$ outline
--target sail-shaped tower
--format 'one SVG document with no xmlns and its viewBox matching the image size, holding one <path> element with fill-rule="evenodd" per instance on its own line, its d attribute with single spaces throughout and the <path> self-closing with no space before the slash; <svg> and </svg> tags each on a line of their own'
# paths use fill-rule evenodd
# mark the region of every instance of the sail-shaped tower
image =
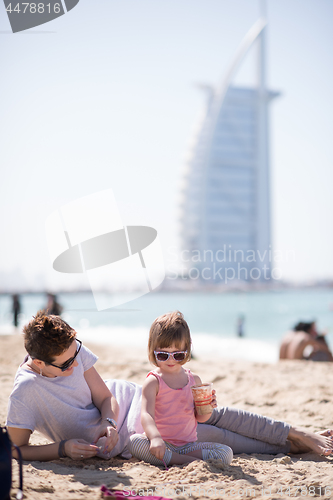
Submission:
<svg viewBox="0 0 333 500">
<path fill-rule="evenodd" d="M 204 87 L 208 92 L 208 101 L 203 120 L 188 155 L 181 193 L 180 216 L 182 249 L 193 257 L 189 265 L 200 270 L 202 278 L 217 281 L 224 280 L 223 268 L 234 269 L 234 279 L 245 280 L 270 279 L 271 260 L 270 255 L 271 234 L 270 227 L 270 197 L 269 174 L 268 129 L 268 107 L 270 100 L 280 94 L 267 90 L 265 80 L 265 36 L 266 20 L 262 16 L 246 35 L 228 71 L 219 87 Z M 251 88 L 233 86 L 232 80 L 243 59 L 254 43 L 258 51 L 258 84 Z"/>
</svg>

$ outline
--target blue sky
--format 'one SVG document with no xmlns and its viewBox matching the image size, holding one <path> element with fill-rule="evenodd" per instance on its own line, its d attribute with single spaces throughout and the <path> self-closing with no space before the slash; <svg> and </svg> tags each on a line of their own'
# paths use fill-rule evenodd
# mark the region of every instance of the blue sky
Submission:
<svg viewBox="0 0 333 500">
<path fill-rule="evenodd" d="M 51 269 L 43 227 L 48 214 L 70 200 L 112 187 L 125 224 L 151 225 L 159 231 L 167 262 L 171 247 L 177 246 L 177 201 L 184 159 L 195 126 L 205 105 L 204 95 L 195 87 L 196 82 L 219 83 L 232 60 L 239 44 L 259 15 L 259 2 L 254 0 L 81 0 L 74 9 L 57 20 L 22 33 L 12 34 L 4 7 L 0 5 L 0 95 L 0 131 L 1 171 L 0 198 L 1 220 L 0 276 L 23 273 L 27 284 L 54 283 L 60 278 Z M 268 0 L 267 62 L 268 86 L 282 93 L 271 105 L 270 116 L 273 241 L 274 249 L 295 251 L 296 261 L 280 263 L 284 279 L 304 281 L 319 278 L 333 278 L 332 186 L 333 54 L 333 3 L 329 0 Z M 235 82 L 246 85 L 253 81 L 254 56 L 250 54 Z"/>
</svg>

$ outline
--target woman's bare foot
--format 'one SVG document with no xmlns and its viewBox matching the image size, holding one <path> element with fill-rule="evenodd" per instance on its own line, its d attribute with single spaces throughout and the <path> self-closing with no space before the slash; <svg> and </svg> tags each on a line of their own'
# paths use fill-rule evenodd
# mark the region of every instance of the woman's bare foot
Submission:
<svg viewBox="0 0 333 500">
<path fill-rule="evenodd" d="M 309 432 L 304 429 L 300 428 L 291 427 L 287 439 L 291 441 L 291 447 L 290 452 L 295 454 L 302 453 L 306 453 L 312 451 L 320 455 L 329 456 L 333 451 L 333 430 L 329 429 L 316 433 Z"/>
<path fill-rule="evenodd" d="M 328 429 L 324 431 L 320 431 L 316 433 L 323 436 L 330 436 L 333 440 L 333 431 L 332 429 Z"/>
</svg>

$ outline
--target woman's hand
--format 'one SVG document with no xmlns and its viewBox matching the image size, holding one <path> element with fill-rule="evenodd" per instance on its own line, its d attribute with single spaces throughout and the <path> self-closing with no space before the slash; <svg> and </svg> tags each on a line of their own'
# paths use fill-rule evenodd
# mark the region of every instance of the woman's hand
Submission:
<svg viewBox="0 0 333 500">
<path fill-rule="evenodd" d="M 105 422 L 102 422 L 102 423 L 99 428 L 94 437 L 93 443 L 97 443 L 98 439 L 102 437 L 106 437 L 106 442 L 105 440 L 104 448 L 100 451 L 103 453 L 111 452 L 117 443 L 119 439 L 119 436 L 117 430 L 113 427 Z"/>
<path fill-rule="evenodd" d="M 86 441 L 82 439 L 71 439 L 65 442 L 65 455 L 75 460 L 79 459 L 83 460 L 84 459 L 90 458 L 94 456 L 98 453 L 99 449 L 97 446 L 90 444 Z"/>
<path fill-rule="evenodd" d="M 162 461 L 166 450 L 166 446 L 162 438 L 158 437 L 154 438 L 150 441 L 150 452 L 158 459 Z"/>
<path fill-rule="evenodd" d="M 106 421 L 106 418 L 117 420 L 119 412 L 119 406 L 115 398 L 111 393 L 94 367 L 92 367 L 83 373 L 92 395 L 93 402 L 99 410 L 101 414 L 102 420 L 101 424 L 96 432 L 94 436 L 93 443 L 95 444 L 100 438 L 105 437 L 103 444 L 100 451 L 104 454 L 110 452 L 118 442 L 119 438 L 117 430 Z"/>
</svg>

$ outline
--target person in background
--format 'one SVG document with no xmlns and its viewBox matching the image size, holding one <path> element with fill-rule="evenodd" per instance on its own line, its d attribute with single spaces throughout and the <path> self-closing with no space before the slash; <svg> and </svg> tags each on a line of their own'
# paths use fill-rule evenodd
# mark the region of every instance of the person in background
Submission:
<svg viewBox="0 0 333 500">
<path fill-rule="evenodd" d="M 283 338 L 281 343 L 279 356 L 280 360 L 285 359 L 293 359 L 319 361 L 325 361 L 332 362 L 333 358 L 332 354 L 327 343 L 324 335 L 317 332 L 316 324 L 315 321 L 311 322 L 305 322 L 301 321 L 294 327 L 293 331 L 288 332 Z"/>
<path fill-rule="evenodd" d="M 55 294 L 48 293 L 48 299 L 46 309 L 48 313 L 48 314 L 58 316 L 60 316 L 63 309 L 63 308 L 59 303 Z"/>
<path fill-rule="evenodd" d="M 13 294 L 12 297 L 13 302 L 12 305 L 13 319 L 13 323 L 16 329 L 18 326 L 18 317 L 20 313 L 21 309 L 20 301 L 19 299 L 19 295 L 17 294 Z"/>
<path fill-rule="evenodd" d="M 245 319 L 244 315 L 240 315 L 238 318 L 237 323 L 237 336 L 239 337 L 243 337 L 244 335 L 244 325 Z"/>
</svg>

